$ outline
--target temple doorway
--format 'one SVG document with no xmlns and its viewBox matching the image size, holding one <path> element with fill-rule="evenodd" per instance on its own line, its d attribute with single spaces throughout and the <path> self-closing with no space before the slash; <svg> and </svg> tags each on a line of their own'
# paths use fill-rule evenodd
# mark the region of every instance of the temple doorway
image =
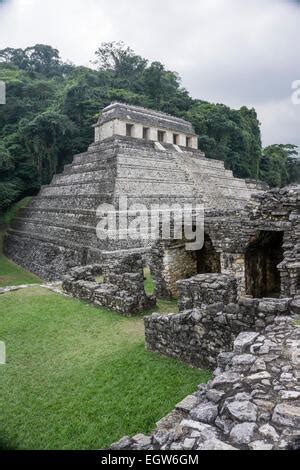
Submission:
<svg viewBox="0 0 300 470">
<path fill-rule="evenodd" d="M 281 285 L 280 273 L 277 267 L 283 260 L 283 237 L 284 233 L 281 231 L 259 231 L 255 237 L 250 241 L 245 254 L 245 267 L 246 293 L 256 298 L 269 297 L 280 297 Z"/>
<path fill-rule="evenodd" d="M 216 251 L 208 234 L 205 234 L 204 245 L 202 249 L 196 252 L 197 262 L 197 274 L 212 273 L 221 273 L 221 267 L 220 254 Z"/>
</svg>

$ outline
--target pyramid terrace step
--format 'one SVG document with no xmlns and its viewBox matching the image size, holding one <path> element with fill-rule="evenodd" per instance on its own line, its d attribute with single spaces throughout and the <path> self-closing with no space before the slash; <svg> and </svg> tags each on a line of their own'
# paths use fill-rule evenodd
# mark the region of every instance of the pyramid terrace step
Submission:
<svg viewBox="0 0 300 470">
<path fill-rule="evenodd" d="M 108 168 L 101 170 L 93 170 L 56 175 L 53 179 L 51 185 L 70 184 L 82 181 L 85 182 L 94 181 L 102 179 L 104 180 L 109 178 L 111 179 L 115 178 L 117 174 L 126 175 L 134 174 L 137 179 L 144 177 L 147 177 L 148 173 L 150 178 L 157 176 L 161 179 L 168 179 L 172 178 L 181 179 L 185 179 L 186 176 L 184 171 L 175 167 L 169 167 L 157 165 L 153 165 L 146 167 L 143 165 L 131 165 L 119 164 L 113 168 Z"/>
<path fill-rule="evenodd" d="M 120 149 L 117 153 L 118 156 L 122 156 L 127 157 L 129 156 L 140 159 L 154 159 L 158 161 L 174 161 L 174 159 L 178 158 L 178 154 L 168 153 L 164 153 L 162 152 L 158 154 L 155 151 L 151 152 L 144 152 L 137 150 L 137 151 L 133 149 Z"/>
<path fill-rule="evenodd" d="M 216 178 L 216 177 L 209 175 L 205 175 L 205 178 L 198 180 L 201 182 L 203 181 L 209 184 L 215 184 L 219 189 L 230 188 L 242 189 L 250 193 L 248 187 L 244 184 L 242 180 L 232 178 L 228 177 L 225 176 Z"/>
<path fill-rule="evenodd" d="M 94 196 L 86 195 L 80 195 L 80 197 L 73 195 L 64 195 L 56 196 L 50 195 L 46 196 L 38 196 L 35 201 L 31 201 L 30 207 L 43 208 L 48 210 L 49 208 L 59 210 L 62 208 L 70 209 L 69 208 L 87 209 L 88 210 L 96 208 L 103 203 L 110 203 L 113 199 L 113 193 L 98 194 L 99 193 Z"/>
<path fill-rule="evenodd" d="M 86 250 L 86 245 L 80 244 L 74 242 L 70 244 L 70 242 L 63 239 L 59 240 L 59 245 L 57 239 L 49 237 L 45 237 L 37 233 L 33 234 L 29 232 L 19 230 L 9 229 L 8 233 L 10 238 L 14 239 L 16 244 L 18 243 L 18 239 L 24 239 L 29 241 L 32 247 L 33 246 L 32 239 L 37 240 L 49 244 L 53 244 L 54 247 L 61 246 L 59 247 L 71 248 L 81 250 Z"/>
<path fill-rule="evenodd" d="M 106 152 L 114 152 L 118 147 L 118 143 L 114 143 L 106 144 L 102 143 L 104 144 L 97 146 L 91 146 L 84 152 L 74 155 L 74 158 L 78 158 L 83 157 L 88 154 L 98 154 Z"/>
<path fill-rule="evenodd" d="M 98 193 L 98 188 L 109 190 L 112 186 L 114 184 L 119 187 L 127 181 L 127 187 L 124 187 L 124 195 L 130 188 L 130 184 L 135 186 L 143 183 L 144 187 L 150 184 L 149 189 L 156 187 L 163 183 L 167 186 L 174 186 L 175 184 L 179 186 L 185 186 L 188 188 L 192 188 L 192 184 L 182 179 L 178 181 L 166 179 L 161 179 L 153 177 L 145 178 L 137 178 L 134 176 L 128 176 L 126 177 L 118 176 L 115 181 L 108 179 L 95 178 L 90 181 L 88 180 L 69 183 L 68 181 L 54 182 L 50 185 L 46 186 L 41 189 L 41 195 L 52 195 L 57 196 L 70 194 L 78 194 L 76 195 L 84 194 L 88 191 L 90 195 L 94 195 Z"/>
<path fill-rule="evenodd" d="M 128 182 L 128 190 L 131 184 L 137 185 L 135 184 L 157 184 L 161 185 L 162 183 L 165 185 L 169 185 L 173 186 L 175 184 L 178 186 L 184 186 L 188 188 L 193 188 L 192 184 L 184 179 L 185 175 L 180 175 L 180 179 L 174 178 L 159 178 L 154 175 L 147 177 L 147 175 L 137 178 L 134 174 L 130 175 L 119 175 L 116 179 L 116 184 L 117 186 L 126 182 Z"/>
<path fill-rule="evenodd" d="M 38 212 L 40 211 L 46 214 L 57 213 L 57 214 L 72 213 L 86 214 L 88 218 L 90 214 L 94 213 L 99 205 L 105 202 L 109 204 L 114 204 L 117 210 L 118 208 L 118 197 L 123 195 L 116 192 L 115 197 L 105 201 L 101 198 L 79 197 L 81 198 L 67 196 L 63 197 L 63 196 L 53 198 L 52 196 L 40 197 L 26 209 L 29 211 Z M 170 204 L 169 194 L 159 194 L 155 195 L 151 194 L 144 195 L 142 200 L 140 194 L 133 194 L 127 193 L 127 199 L 128 207 L 132 204 L 141 203 L 145 204 L 149 209 L 154 204 Z M 195 196 L 190 194 L 184 195 L 175 194 L 173 197 L 172 204 L 191 204 L 196 203 L 201 204 L 202 200 L 199 194 L 195 199 Z"/>
<path fill-rule="evenodd" d="M 131 168 L 143 168 L 147 171 L 154 168 L 159 169 L 170 171 L 177 171 L 184 172 L 184 168 L 178 168 L 178 166 L 174 165 L 174 162 L 170 161 L 162 160 L 158 160 L 139 158 L 139 159 L 131 157 L 122 157 L 118 156 L 117 162 L 117 166 L 122 168 L 126 167 Z"/>
<path fill-rule="evenodd" d="M 100 189 L 107 192 L 111 191 L 113 185 L 112 181 L 106 180 L 108 181 L 99 180 L 99 181 L 78 183 L 71 185 L 61 184 L 63 185 L 56 184 L 49 186 L 41 188 L 41 195 L 46 196 L 76 196 L 85 196 L 88 192 L 89 196 L 96 196 L 99 192 Z"/>
<path fill-rule="evenodd" d="M 82 184 L 90 182 L 112 181 L 115 177 L 115 170 L 106 169 L 106 171 L 102 170 L 103 171 L 84 172 L 71 174 L 61 174 L 54 177 L 52 181 L 51 186 L 63 185 L 76 184 Z"/>
<path fill-rule="evenodd" d="M 192 177 L 193 180 L 197 181 L 197 179 L 203 176 L 211 176 L 215 178 L 224 178 L 234 179 L 231 172 L 226 172 L 219 170 L 221 169 L 216 170 L 209 167 L 205 167 L 196 173 L 190 176 L 190 172 L 185 170 L 185 168 L 179 164 L 175 165 L 168 165 L 155 162 L 155 164 L 151 159 L 145 160 L 134 161 L 131 159 L 125 158 L 127 159 L 123 161 L 118 159 L 118 171 L 124 172 L 135 169 L 142 170 L 146 172 L 153 172 L 159 170 L 163 170 L 168 174 L 175 174 L 182 175 L 182 179 L 187 177 Z"/>
<path fill-rule="evenodd" d="M 34 247 L 33 240 L 37 240 L 49 244 L 53 244 L 54 247 L 64 247 L 70 249 L 98 251 L 100 252 L 107 251 L 107 241 L 103 240 L 96 239 L 96 244 L 94 240 L 91 244 L 87 241 L 83 244 L 74 239 L 68 238 L 59 238 L 47 235 L 41 233 L 25 231 L 10 229 L 8 232 L 10 238 L 14 238 L 16 240 L 16 244 L 18 243 L 17 238 L 30 240 L 30 244 Z M 110 246 L 111 250 L 130 249 L 134 246 L 133 243 L 141 248 L 144 246 L 143 241 L 135 240 L 110 240 Z"/>
<path fill-rule="evenodd" d="M 183 153 L 183 157 L 186 161 L 188 159 L 189 162 L 194 166 L 200 165 L 200 164 L 209 162 L 214 165 L 217 166 L 224 168 L 224 161 L 220 160 L 213 159 L 204 157 L 204 158 L 195 157 L 192 153 L 187 156 L 184 154 Z"/>
<path fill-rule="evenodd" d="M 137 182 L 134 180 L 128 181 L 128 178 L 124 178 L 123 182 L 120 178 L 116 181 L 116 186 L 115 191 L 121 195 L 126 195 L 129 190 L 131 194 L 136 194 L 141 196 L 141 198 L 146 194 L 162 194 L 171 196 L 178 194 L 184 195 L 188 195 L 192 196 L 194 194 L 194 190 L 193 186 L 184 182 L 170 182 L 166 183 L 165 181 L 145 181 L 147 180 Z M 165 183 L 162 185 L 161 183 Z"/>
<path fill-rule="evenodd" d="M 70 175 L 68 174 L 87 173 L 95 171 L 104 171 L 111 170 L 115 168 L 117 162 L 115 157 L 110 159 L 109 159 L 105 162 L 98 160 L 94 162 L 91 163 L 73 164 L 64 169 L 64 170 L 62 174 Z"/>
<path fill-rule="evenodd" d="M 18 217 L 12 221 L 11 227 L 14 229 L 20 226 L 26 227 L 39 226 L 41 229 L 46 228 L 61 229 L 81 231 L 95 233 L 96 227 L 95 225 L 83 225 L 78 223 L 74 224 L 68 224 L 61 220 L 59 222 L 53 223 L 48 219 L 31 218 L 29 219 Z"/>
<path fill-rule="evenodd" d="M 234 180 L 233 176 L 231 172 L 225 172 L 219 169 L 215 169 L 207 167 L 202 167 L 204 168 L 199 169 L 192 174 L 188 171 L 185 172 L 196 182 L 198 178 L 205 177 L 209 177 L 217 179 L 226 178 L 224 179 L 229 179 Z"/>
<path fill-rule="evenodd" d="M 221 166 L 217 165 L 206 159 L 199 163 L 200 164 L 194 166 L 190 166 L 190 164 L 186 165 L 186 162 L 184 162 L 185 165 L 188 170 L 194 172 L 192 173 L 196 174 L 205 170 L 209 171 L 208 170 L 216 172 L 216 174 L 228 173 L 229 174 L 233 177 L 232 171 L 230 170 L 225 170 L 224 166 L 222 164 Z"/>
<path fill-rule="evenodd" d="M 149 171 L 145 172 L 142 168 L 138 169 L 134 168 L 119 168 L 117 177 L 116 181 L 124 180 L 124 179 L 128 180 L 129 184 L 132 181 L 138 182 L 149 181 L 159 182 L 168 184 L 171 182 L 172 184 L 176 182 L 180 184 L 184 183 L 188 185 L 185 172 L 175 171 L 169 171 L 165 170 L 163 171 L 154 168 Z"/>
<path fill-rule="evenodd" d="M 110 159 L 111 159 L 115 158 L 116 154 L 116 152 L 113 153 L 111 152 L 103 154 L 97 153 L 90 154 L 88 153 L 83 157 L 77 158 L 73 160 L 73 165 L 78 165 L 86 163 L 91 163 L 99 161 L 100 162 L 104 163 Z"/>
<path fill-rule="evenodd" d="M 96 217 L 96 210 L 84 212 L 82 211 L 73 212 L 69 211 L 57 211 L 37 210 L 32 212 L 23 213 L 14 219 L 12 226 L 16 226 L 16 224 L 21 224 L 26 221 L 31 221 L 35 223 L 37 222 L 44 221 L 49 224 L 60 224 L 63 222 L 65 224 L 76 226 L 77 224 L 82 225 L 90 225 L 95 226 L 97 218 Z"/>
<path fill-rule="evenodd" d="M 85 161 L 89 161 L 89 159 L 95 159 L 90 161 L 100 160 L 104 160 L 106 158 L 112 157 L 116 154 L 117 150 L 118 150 L 116 146 L 110 146 L 112 147 L 108 147 L 101 150 L 88 150 L 88 151 L 81 154 L 75 155 L 73 158 L 73 163 L 84 163 Z"/>
<path fill-rule="evenodd" d="M 45 225 L 45 223 L 25 223 L 20 227 L 13 227 L 11 230 L 18 232 L 20 231 L 27 234 L 27 235 L 34 239 L 42 239 L 54 242 L 59 245 L 61 244 L 62 240 L 70 245 L 79 244 L 84 244 L 86 246 L 93 246 L 101 249 L 107 247 L 107 240 L 99 240 L 97 237 L 95 227 L 91 230 L 85 229 L 82 227 L 70 228 L 64 227 L 60 227 L 53 225 Z"/>
<path fill-rule="evenodd" d="M 28 206 L 28 207 L 22 209 L 18 212 L 18 216 L 23 216 L 31 215 L 36 213 L 40 213 L 51 214 L 51 213 L 58 214 L 71 214 L 75 216 L 85 215 L 87 216 L 91 216 L 95 214 L 96 214 L 96 209 L 91 209 L 65 208 L 57 209 L 55 208 L 41 209 L 37 207 L 32 207 Z"/>
</svg>

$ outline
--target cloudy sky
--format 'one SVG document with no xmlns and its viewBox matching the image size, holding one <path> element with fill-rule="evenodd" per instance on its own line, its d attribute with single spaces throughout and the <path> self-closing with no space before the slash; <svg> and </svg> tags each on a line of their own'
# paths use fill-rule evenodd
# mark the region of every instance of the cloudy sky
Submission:
<svg viewBox="0 0 300 470">
<path fill-rule="evenodd" d="M 62 58 L 78 64 L 88 65 L 97 47 L 104 41 L 122 40 L 138 53 L 150 60 L 159 60 L 169 68 L 180 73 L 184 85 L 193 97 L 215 102 L 221 102 L 237 108 L 244 105 L 256 108 L 262 125 L 263 145 L 274 143 L 294 143 L 300 145 L 300 106 L 292 103 L 292 82 L 300 79 L 300 1 L 294 0 L 89 0 L 0 0 L 0 47 L 24 47 L 38 43 L 50 44 L 60 50 Z"/>
</svg>

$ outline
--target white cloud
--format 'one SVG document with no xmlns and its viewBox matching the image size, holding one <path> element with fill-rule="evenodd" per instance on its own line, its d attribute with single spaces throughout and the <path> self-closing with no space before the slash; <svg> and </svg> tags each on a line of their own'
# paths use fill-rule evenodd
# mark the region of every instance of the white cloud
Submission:
<svg viewBox="0 0 300 470">
<path fill-rule="evenodd" d="M 300 124 L 300 105 L 296 105 L 292 103 L 291 98 L 287 98 L 287 99 L 275 101 L 271 101 L 267 103 L 257 104 L 256 107 L 260 118 L 264 124 L 265 140 L 265 145 L 284 143 L 291 143 L 296 145 L 300 144 L 299 134 Z"/>
<path fill-rule="evenodd" d="M 23 47 L 37 43 L 46 43 L 58 48 L 64 58 L 79 64 L 88 65 L 98 45 L 103 41 L 122 40 L 128 44 L 138 53 L 152 60 L 160 60 L 168 67 L 179 72 L 183 79 L 183 83 L 193 96 L 215 102 L 223 102 L 231 106 L 238 107 L 243 105 L 256 106 L 261 121 L 264 142 L 269 143 L 280 137 L 284 141 L 292 140 L 300 144 L 298 135 L 299 121 L 299 110 L 288 105 L 291 93 L 291 82 L 300 78 L 300 43 L 299 38 L 300 8 L 299 3 L 287 0 L 252 0 L 248 2 L 241 0 L 162 0 L 83 0 L 10 0 L 0 8 L 0 47 L 12 46 Z"/>
</svg>

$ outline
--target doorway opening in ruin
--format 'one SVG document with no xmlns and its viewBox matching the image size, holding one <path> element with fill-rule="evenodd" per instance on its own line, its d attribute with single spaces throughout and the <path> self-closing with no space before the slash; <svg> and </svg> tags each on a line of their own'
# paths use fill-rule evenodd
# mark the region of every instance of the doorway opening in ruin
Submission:
<svg viewBox="0 0 300 470">
<path fill-rule="evenodd" d="M 154 295 L 155 293 L 155 280 L 151 272 L 151 270 L 149 266 L 145 266 L 143 272 L 144 270 L 144 288 L 147 295 Z"/>
<path fill-rule="evenodd" d="M 186 249 L 186 242 L 182 240 L 174 240 L 166 249 L 164 255 L 164 277 L 166 281 L 168 290 L 175 299 L 178 295 L 176 285 L 176 281 L 190 278 L 198 274 L 211 273 L 221 273 L 221 266 L 220 255 L 215 249 L 209 236 L 210 235 L 205 234 L 204 245 L 202 249 L 198 251 L 190 251 Z"/>
<path fill-rule="evenodd" d="M 162 143 L 165 142 L 165 138 L 166 132 L 164 131 L 160 131 L 159 129 L 157 136 L 158 134 L 158 142 Z"/>
<path fill-rule="evenodd" d="M 269 297 L 280 297 L 281 285 L 280 273 L 277 267 L 283 260 L 283 240 L 284 232 L 280 231 L 259 231 L 254 239 L 251 240 L 245 254 L 245 269 L 246 293 L 256 298 Z"/>
<path fill-rule="evenodd" d="M 174 145 L 178 145 L 179 143 L 179 135 L 177 134 L 173 134 L 173 143 Z"/>
<path fill-rule="evenodd" d="M 150 129 L 145 127 L 143 129 L 143 139 L 148 140 L 149 140 L 149 135 Z"/>
<path fill-rule="evenodd" d="M 205 234 L 204 241 L 204 245 L 202 249 L 196 252 L 197 262 L 197 274 L 212 273 L 221 273 L 221 265 L 220 254 L 216 251 L 210 238 L 208 234 Z"/>
<path fill-rule="evenodd" d="M 126 136 L 128 137 L 132 137 L 133 131 L 133 126 L 134 128 L 133 124 L 126 124 Z"/>
<path fill-rule="evenodd" d="M 186 137 L 186 147 L 191 147 L 191 138 L 190 137 Z"/>
</svg>

